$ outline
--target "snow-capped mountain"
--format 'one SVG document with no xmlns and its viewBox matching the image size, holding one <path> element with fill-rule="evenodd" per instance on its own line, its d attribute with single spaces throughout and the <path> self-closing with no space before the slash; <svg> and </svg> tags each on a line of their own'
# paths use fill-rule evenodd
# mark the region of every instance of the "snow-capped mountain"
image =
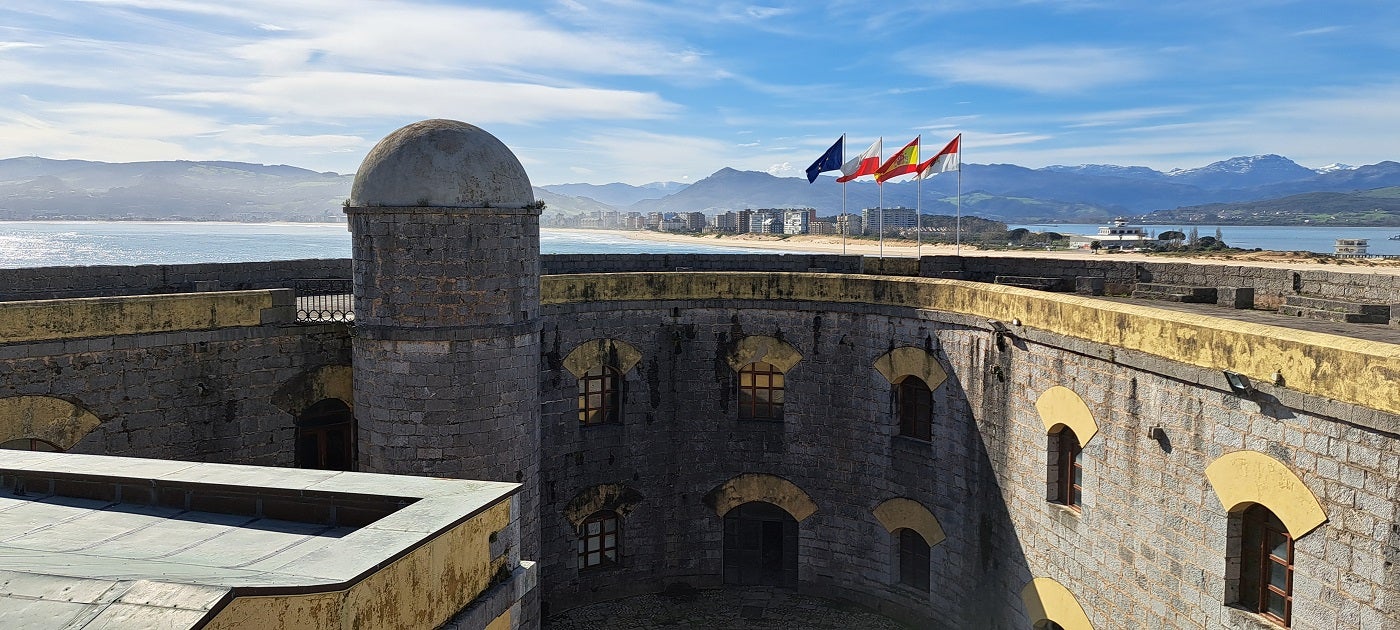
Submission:
<svg viewBox="0 0 1400 630">
<path fill-rule="evenodd" d="M 1212 163 L 1206 166 L 1190 169 L 1174 169 L 1165 174 L 1172 181 L 1187 184 L 1205 189 L 1246 188 L 1298 180 L 1314 176 L 1316 172 L 1300 165 L 1287 158 L 1274 154 L 1237 157 Z"/>
<path fill-rule="evenodd" d="M 1332 163 L 1313 170 L 1320 174 L 1324 174 L 1339 171 L 1345 171 L 1354 170 L 1358 168 L 1357 166 L 1340 163 Z"/>
</svg>

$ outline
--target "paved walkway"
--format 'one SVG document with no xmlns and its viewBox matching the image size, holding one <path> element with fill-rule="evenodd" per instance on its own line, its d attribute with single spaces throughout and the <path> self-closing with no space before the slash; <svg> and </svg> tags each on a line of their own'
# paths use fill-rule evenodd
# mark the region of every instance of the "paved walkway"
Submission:
<svg viewBox="0 0 1400 630">
<path fill-rule="evenodd" d="M 600 628 L 622 630 L 751 630 L 763 629 L 786 630 L 907 630 L 905 626 L 854 605 L 798 594 L 786 589 L 751 587 L 744 589 L 731 588 L 691 591 L 684 594 L 664 594 L 640 596 L 580 607 L 548 618 L 542 626 L 549 630 L 595 630 Z"/>
</svg>

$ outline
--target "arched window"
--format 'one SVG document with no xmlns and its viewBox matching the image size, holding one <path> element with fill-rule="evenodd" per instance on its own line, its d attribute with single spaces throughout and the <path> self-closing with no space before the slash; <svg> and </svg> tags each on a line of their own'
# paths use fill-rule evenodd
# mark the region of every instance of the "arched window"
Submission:
<svg viewBox="0 0 1400 630">
<path fill-rule="evenodd" d="M 342 401 L 328 398 L 317 402 L 307 408 L 297 419 L 296 465 L 300 468 L 349 471 L 354 469 L 354 428 L 353 415 L 349 407 Z"/>
<path fill-rule="evenodd" d="M 1082 493 L 1082 450 L 1081 445 L 1073 430 L 1063 426 L 1058 431 L 1049 434 L 1049 469 L 1048 474 L 1049 500 L 1076 509 L 1081 505 Z"/>
<path fill-rule="evenodd" d="M 584 569 L 614 565 L 618 562 L 620 535 L 620 520 L 616 512 L 608 511 L 600 511 L 588 517 L 579 525 L 578 548 L 579 569 Z"/>
<path fill-rule="evenodd" d="M 621 422 L 621 393 L 619 387 L 621 380 L 617 370 L 611 367 L 601 365 L 588 370 L 578 381 L 579 391 L 578 396 L 579 422 L 585 426 Z"/>
<path fill-rule="evenodd" d="M 901 528 L 896 531 L 898 538 L 899 571 L 898 580 L 900 584 L 923 591 L 928 591 L 930 584 L 930 546 L 921 534 L 913 529 Z"/>
<path fill-rule="evenodd" d="M 0 449 L 21 450 L 47 452 L 63 452 L 62 448 L 48 441 L 37 438 L 15 438 L 0 443 Z"/>
<path fill-rule="evenodd" d="M 739 417 L 743 419 L 782 420 L 784 397 L 784 374 L 773 365 L 763 362 L 755 362 L 744 366 L 739 372 Z"/>
<path fill-rule="evenodd" d="M 898 380 L 893 386 L 896 408 L 899 420 L 899 435 L 927 441 L 931 439 L 932 392 L 923 380 L 915 376 L 907 375 Z"/>
<path fill-rule="evenodd" d="M 1238 604 L 1285 627 L 1291 623 L 1294 551 L 1293 538 L 1280 520 L 1267 507 L 1255 503 L 1238 515 L 1240 531 Z"/>
</svg>

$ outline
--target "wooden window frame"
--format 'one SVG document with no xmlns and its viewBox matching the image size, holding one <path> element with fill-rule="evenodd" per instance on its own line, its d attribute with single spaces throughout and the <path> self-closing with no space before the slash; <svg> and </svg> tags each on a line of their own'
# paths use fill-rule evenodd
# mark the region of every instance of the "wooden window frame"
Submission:
<svg viewBox="0 0 1400 630">
<path fill-rule="evenodd" d="M 1246 509 L 1241 515 L 1241 576 L 1249 574 L 1250 579 L 1239 588 L 1240 599 L 1239 604 L 1266 619 L 1285 628 L 1290 627 L 1293 604 L 1292 590 L 1294 581 L 1295 541 L 1284 526 L 1268 508 L 1258 503 Z M 1269 607 L 1271 596 L 1276 596 L 1282 603 L 1282 614 L 1276 614 Z M 1276 567 L 1283 568 L 1283 585 L 1274 584 L 1273 572 Z M 1283 547 L 1284 556 L 1273 553 L 1278 547 Z"/>
<path fill-rule="evenodd" d="M 785 374 L 775 366 L 764 362 L 755 362 L 743 366 L 738 373 L 738 398 L 739 404 L 738 415 L 741 420 L 782 421 L 785 395 Z"/>
<path fill-rule="evenodd" d="M 925 441 L 931 441 L 932 415 L 932 391 L 923 380 L 915 376 L 906 375 L 893 385 L 896 412 L 899 420 L 899 435 Z"/>
<path fill-rule="evenodd" d="M 589 370 L 578 379 L 578 416 L 581 427 L 620 423 L 622 418 L 621 407 L 622 396 L 621 387 L 622 380 L 620 372 L 611 366 L 599 365 Z"/>
<path fill-rule="evenodd" d="M 578 565 L 580 570 L 591 570 L 618 565 L 620 561 L 621 519 L 617 512 L 603 511 L 592 514 L 578 526 Z M 590 531 L 590 525 L 597 525 L 596 531 Z"/>
<path fill-rule="evenodd" d="M 18 437 L 7 440 L 0 441 L 0 448 L 15 450 L 23 450 L 39 452 L 65 452 L 65 450 L 52 442 L 40 438 L 30 437 Z M 24 442 L 24 446 L 22 448 L 18 446 L 3 446 L 17 443 Z M 41 445 L 45 446 L 49 448 L 37 448 Z"/>
<path fill-rule="evenodd" d="M 1050 461 L 1049 484 L 1052 488 L 1051 501 L 1079 512 L 1082 505 L 1082 489 L 1083 475 L 1082 458 L 1083 448 L 1073 430 L 1063 426 L 1060 430 L 1050 435 L 1053 445 Z"/>
</svg>

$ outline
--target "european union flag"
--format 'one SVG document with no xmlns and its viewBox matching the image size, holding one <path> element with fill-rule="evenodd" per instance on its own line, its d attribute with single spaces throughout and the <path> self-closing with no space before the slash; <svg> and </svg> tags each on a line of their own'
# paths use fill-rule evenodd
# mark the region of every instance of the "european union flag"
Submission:
<svg viewBox="0 0 1400 630">
<path fill-rule="evenodd" d="M 844 134 L 825 153 L 806 169 L 807 177 L 810 183 L 814 183 L 820 173 L 829 171 L 840 170 L 843 162 L 844 148 Z"/>
</svg>

